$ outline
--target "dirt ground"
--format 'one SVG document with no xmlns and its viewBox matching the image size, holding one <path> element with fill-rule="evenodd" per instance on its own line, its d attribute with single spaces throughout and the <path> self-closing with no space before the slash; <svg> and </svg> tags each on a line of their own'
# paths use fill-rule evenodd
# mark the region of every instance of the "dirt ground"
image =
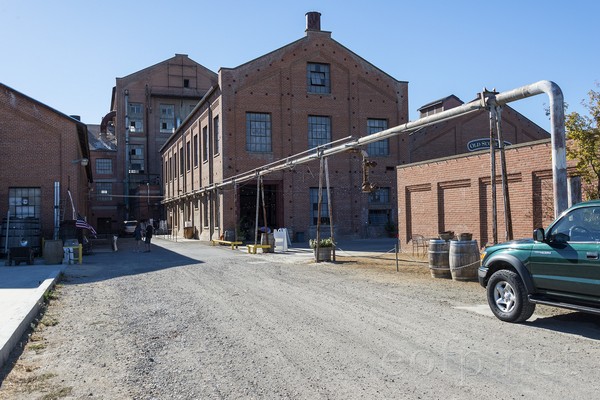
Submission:
<svg viewBox="0 0 600 400">
<path fill-rule="evenodd" d="M 183 244 L 172 246 L 177 255 L 163 249 L 150 255 L 136 254 L 129 263 L 113 264 L 98 257 L 95 264 L 67 269 L 63 282 L 57 286 L 41 319 L 22 348 L 1 374 L 0 399 L 85 399 L 324 398 L 447 398 L 476 399 L 506 395 L 505 378 L 511 382 L 510 398 L 548 398 L 572 395 L 565 380 L 577 373 L 584 382 L 578 390 L 581 394 L 593 393 L 595 377 L 589 374 L 596 364 L 598 350 L 589 350 L 589 342 L 570 339 L 548 330 L 545 335 L 555 348 L 585 355 L 581 366 L 572 364 L 571 359 L 559 359 L 539 382 L 530 374 L 533 366 L 521 358 L 512 370 L 499 369 L 516 350 L 509 342 L 518 343 L 519 355 L 550 352 L 524 326 L 505 323 L 456 308 L 485 304 L 485 291 L 476 283 L 431 278 L 427 259 L 402 253 L 397 272 L 394 254 L 360 257 L 337 254 L 336 263 L 322 263 L 265 255 L 250 256 L 219 248 L 191 249 Z M 543 320 L 562 315 L 564 311 L 539 306 L 535 312 Z M 596 337 L 595 319 L 587 336 Z"/>
</svg>

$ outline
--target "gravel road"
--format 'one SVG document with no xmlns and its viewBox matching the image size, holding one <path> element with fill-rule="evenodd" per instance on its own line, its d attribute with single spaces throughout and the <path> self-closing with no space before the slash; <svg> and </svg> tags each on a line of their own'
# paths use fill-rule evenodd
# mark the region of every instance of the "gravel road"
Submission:
<svg viewBox="0 0 600 400">
<path fill-rule="evenodd" d="M 84 266 L 70 266 L 40 325 L 11 370 L 1 375 L 0 399 L 377 399 L 480 399 L 485 398 L 524 399 L 597 398 L 600 379 L 600 317 L 538 307 L 538 318 L 524 324 L 507 324 L 492 317 L 487 308 L 483 289 L 477 283 L 432 279 L 425 266 L 404 262 L 396 273 L 394 261 L 339 256 L 337 263 L 313 263 L 311 259 L 297 255 L 269 254 L 250 255 L 224 247 L 212 247 L 196 242 L 174 243 L 158 239 L 152 253 L 134 253 L 125 244 L 119 253 L 99 253 L 87 258 Z"/>
</svg>

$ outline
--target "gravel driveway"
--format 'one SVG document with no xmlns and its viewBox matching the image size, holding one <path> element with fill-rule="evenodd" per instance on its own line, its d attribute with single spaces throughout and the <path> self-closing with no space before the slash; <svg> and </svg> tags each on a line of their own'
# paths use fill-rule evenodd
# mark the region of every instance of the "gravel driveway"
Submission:
<svg viewBox="0 0 600 400">
<path fill-rule="evenodd" d="M 338 263 L 314 263 L 306 256 L 274 254 L 250 255 L 224 247 L 213 247 L 197 242 L 174 243 L 156 238 L 152 253 L 135 253 L 124 244 L 118 253 L 99 253 L 85 259 L 87 264 L 70 266 L 43 319 L 11 371 L 4 371 L 0 399 L 278 399 L 451 399 L 520 398 L 533 399 L 596 398 L 600 380 L 600 318 L 588 315 L 538 307 L 538 318 L 524 324 L 506 324 L 490 316 L 482 289 L 477 283 L 432 279 L 424 263 L 402 262 L 398 273 L 393 260 L 338 256 Z"/>
</svg>

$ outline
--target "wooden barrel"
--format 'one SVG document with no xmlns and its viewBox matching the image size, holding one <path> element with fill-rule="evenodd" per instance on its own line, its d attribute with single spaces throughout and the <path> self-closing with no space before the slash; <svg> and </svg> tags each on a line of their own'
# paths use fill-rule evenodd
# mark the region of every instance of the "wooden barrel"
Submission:
<svg viewBox="0 0 600 400">
<path fill-rule="evenodd" d="M 429 253 L 429 265 L 431 276 L 434 278 L 451 278 L 451 274 L 449 264 L 449 243 L 444 240 L 433 239 L 429 241 L 428 255 Z"/>
<path fill-rule="evenodd" d="M 462 281 L 466 281 L 477 280 L 477 271 L 480 265 L 480 252 L 476 240 L 470 240 L 468 241 L 451 241 L 449 251 L 449 263 L 451 275 L 453 280 Z"/>
</svg>

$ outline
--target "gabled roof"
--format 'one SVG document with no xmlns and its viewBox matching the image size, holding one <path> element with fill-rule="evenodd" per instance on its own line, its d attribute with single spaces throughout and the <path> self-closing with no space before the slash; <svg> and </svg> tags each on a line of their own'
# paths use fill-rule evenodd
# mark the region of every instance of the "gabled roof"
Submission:
<svg viewBox="0 0 600 400">
<path fill-rule="evenodd" d="M 420 107 L 417 111 L 420 111 L 427 108 L 430 108 L 439 104 L 441 104 L 448 100 L 453 98 L 455 99 L 462 104 L 464 104 L 464 103 L 461 99 L 456 96 L 452 94 L 450 95 L 445 97 L 428 103 Z"/>
<path fill-rule="evenodd" d="M 0 89 L 9 92 L 11 92 L 49 111 L 74 124 L 77 132 L 80 149 L 82 153 L 82 158 L 89 158 L 89 149 L 87 128 L 86 124 L 82 123 L 79 119 L 61 112 L 47 105 L 12 88 L 4 84 L 0 83 Z M 87 177 L 89 182 L 92 182 L 92 167 L 88 164 L 85 168 Z"/>
</svg>

